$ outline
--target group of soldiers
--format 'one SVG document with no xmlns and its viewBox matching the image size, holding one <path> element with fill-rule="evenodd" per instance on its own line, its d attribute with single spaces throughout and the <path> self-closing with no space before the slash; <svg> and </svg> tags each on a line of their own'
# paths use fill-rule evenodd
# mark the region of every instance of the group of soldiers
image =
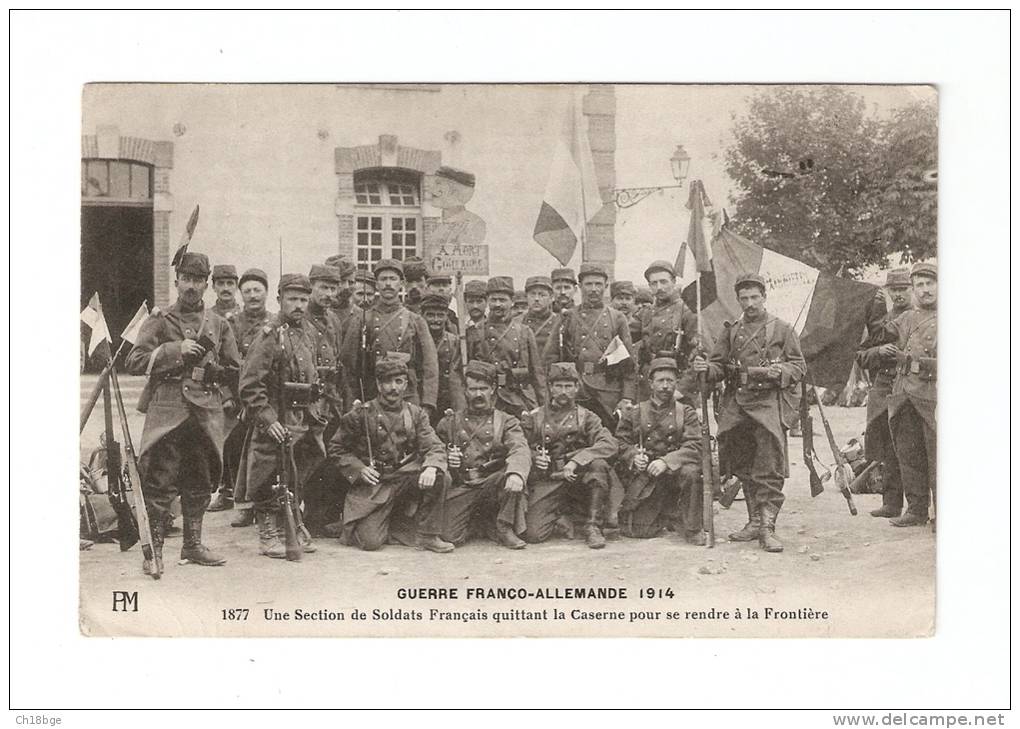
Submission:
<svg viewBox="0 0 1020 729">
<path fill-rule="evenodd" d="M 512 550 L 580 529 L 589 548 L 603 548 L 608 537 L 650 538 L 674 530 L 692 544 L 704 544 L 701 424 L 695 406 L 703 389 L 724 385 L 717 413 L 720 463 L 743 484 L 749 522 L 730 539 L 757 542 L 769 553 L 783 550 L 774 532 L 788 472 L 786 433 L 796 420 L 799 384 L 807 369 L 794 328 L 766 311 L 766 283 L 757 273 L 739 276 L 734 287 L 744 315 L 718 335 L 710 352 L 698 331 L 697 318 L 681 299 L 676 272 L 668 261 L 654 261 L 644 273 L 653 302 L 641 303 L 631 282 L 610 283 L 606 269 L 592 262 L 527 279 L 522 298 L 506 275 L 463 284 L 461 321 L 451 308 L 454 281 L 447 275 L 429 275 L 421 259 L 376 261 L 370 273 L 335 255 L 305 274 L 282 274 L 277 288 L 278 314 L 268 312 L 269 279 L 262 270 L 215 266 L 201 253 L 185 252 L 176 268 L 177 301 L 147 320 L 126 362 L 130 372 L 150 378 L 138 408 L 146 412 L 140 462 L 154 550 L 145 572 L 159 574 L 171 501 L 180 496 L 184 530 L 181 561 L 218 566 L 226 561 L 201 542 L 204 512 L 235 508 L 234 527 L 256 526 L 259 553 L 275 559 L 289 556 L 284 537 L 288 497 L 298 504 L 300 549 L 314 552 L 314 537 L 330 537 L 367 551 L 398 543 L 445 554 L 473 537 L 489 538 Z M 922 505 L 913 483 L 934 476 L 934 410 L 919 404 L 916 388 L 898 384 L 920 372 L 934 375 L 917 348 L 928 345 L 934 363 L 934 319 L 924 319 L 922 304 L 872 333 L 863 361 L 888 375 L 890 356 L 901 362 L 889 402 L 892 442 L 915 450 L 898 461 L 910 519 L 919 522 Z M 202 300 L 211 274 L 217 303 L 207 309 Z M 913 271 L 914 285 L 935 275 L 933 267 Z M 891 494 L 882 513 L 891 515 L 897 504 Z M 917 458 L 930 445 L 927 466 Z"/>
</svg>

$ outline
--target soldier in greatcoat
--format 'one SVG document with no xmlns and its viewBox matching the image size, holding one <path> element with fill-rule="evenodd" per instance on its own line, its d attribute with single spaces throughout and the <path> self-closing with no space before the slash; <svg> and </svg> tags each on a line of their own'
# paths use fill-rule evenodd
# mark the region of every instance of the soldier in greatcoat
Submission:
<svg viewBox="0 0 1020 729">
<path fill-rule="evenodd" d="M 446 494 L 444 540 L 459 545 L 467 540 L 474 526 L 476 531 L 511 549 L 520 549 L 527 545 L 517 535 L 525 530 L 525 487 L 531 463 L 528 444 L 518 419 L 494 408 L 497 369 L 491 363 L 471 361 L 466 368 L 467 404 L 444 417 L 437 426 L 436 432 L 446 444 L 451 482 Z"/>
<path fill-rule="evenodd" d="M 618 469 L 624 487 L 620 503 L 613 502 L 610 511 L 618 514 L 620 527 L 624 536 L 639 538 L 655 537 L 667 526 L 675 512 L 679 509 L 686 541 L 700 546 L 705 543 L 702 529 L 701 434 L 697 412 L 692 406 L 674 397 L 679 371 L 675 360 L 671 357 L 653 359 L 646 367 L 650 381 L 650 397 L 623 415 L 616 432 L 621 448 Z"/>
<path fill-rule="evenodd" d="M 522 414 L 522 425 L 533 453 L 528 490 L 524 538 L 527 542 L 538 543 L 548 539 L 564 519 L 569 519 L 571 506 L 579 502 L 584 519 L 584 533 L 588 547 L 596 549 L 606 546 L 603 527 L 612 479 L 611 464 L 617 453 L 619 444 L 597 415 L 577 404 L 580 380 L 573 362 L 552 363 L 547 371 L 551 398 L 546 405 Z"/>
<path fill-rule="evenodd" d="M 447 409 L 462 410 L 465 406 L 464 383 L 464 372 L 459 339 L 457 335 L 449 330 L 447 316 L 449 301 L 446 297 L 436 294 L 427 294 L 422 298 L 421 307 L 422 313 L 434 342 L 437 354 L 439 380 L 436 411 L 433 417 L 436 423 Z"/>
<path fill-rule="evenodd" d="M 226 320 L 205 308 L 202 300 L 211 270 L 205 254 L 184 252 L 176 270 L 177 301 L 167 309 L 149 318 L 143 325 L 136 342 L 127 357 L 127 370 L 132 374 L 149 376 L 138 407 L 146 416 L 139 452 L 139 468 L 145 484 L 145 501 L 152 533 L 154 560 L 142 566 L 149 575 L 162 573 L 162 548 L 172 500 L 180 494 L 184 528 L 181 560 L 207 566 L 224 565 L 225 560 L 202 544 L 202 522 L 214 485 L 221 475 L 224 426 L 221 384 L 234 388 L 241 361 L 232 329 Z"/>
<path fill-rule="evenodd" d="M 270 558 L 282 558 L 287 554 L 281 539 L 284 521 L 283 502 L 276 484 L 289 481 L 293 496 L 301 503 L 303 487 L 311 473 L 325 457 L 323 433 L 331 409 L 316 364 L 318 338 L 316 330 L 307 316 L 312 287 L 308 277 L 300 274 L 283 274 L 279 284 L 280 313 L 262 329 L 252 344 L 241 371 L 239 391 L 245 410 L 248 427 L 236 488 L 254 506 L 259 538 L 259 553 Z M 303 532 L 300 537 L 304 552 L 315 551 L 310 539 Z M 290 478 L 280 480 L 281 472 Z"/>
<path fill-rule="evenodd" d="M 895 269 L 888 272 L 885 287 L 893 306 L 876 323 L 877 331 L 858 349 L 857 358 L 858 365 L 869 374 L 871 385 L 868 392 L 865 439 L 866 459 L 882 463 L 882 507 L 871 511 L 871 516 L 891 518 L 900 516 L 903 509 L 904 497 L 899 465 L 890 431 L 887 403 L 896 373 L 896 344 L 883 342 L 884 327 L 910 308 L 910 278 L 908 269 Z M 884 305 L 884 295 L 879 305 Z"/>
<path fill-rule="evenodd" d="M 416 548 L 442 553 L 453 551 L 454 545 L 441 539 L 447 458 L 445 447 L 429 423 L 427 412 L 407 400 L 404 394 L 409 382 L 408 366 L 401 360 L 382 359 L 375 366 L 377 397 L 363 405 L 359 404 L 341 418 L 340 426 L 328 445 L 329 457 L 334 460 L 350 486 L 345 499 L 343 514 L 344 527 L 341 541 L 364 550 L 378 550 L 391 538 L 391 521 L 413 514 Z"/>
<path fill-rule="evenodd" d="M 559 320 L 559 315 L 552 310 L 552 304 L 553 290 L 550 278 L 545 276 L 533 276 L 526 279 L 525 290 L 528 302 L 528 309 L 523 317 L 523 321 L 533 332 L 539 353 L 544 353 L 546 344 L 551 333 Z"/>
<path fill-rule="evenodd" d="M 776 521 L 784 500 L 783 489 L 785 479 L 789 474 L 787 452 L 787 431 L 796 420 L 799 406 L 799 384 L 806 372 L 806 364 L 793 326 L 766 312 L 766 280 L 756 272 L 737 276 L 735 290 L 743 312 L 739 319 L 721 333 L 709 358 L 698 355 L 691 366 L 694 373 L 707 372 L 709 383 L 724 381 L 726 385 L 718 425 L 720 456 L 742 483 L 749 519 L 744 528 L 728 537 L 734 541 L 757 541 L 766 552 L 781 552 L 784 546 L 775 536 Z"/>
<path fill-rule="evenodd" d="M 238 290 L 238 278 L 236 267 L 230 264 L 218 264 L 213 266 L 211 278 L 212 285 L 216 298 L 212 310 L 229 321 L 239 312 L 240 308 L 236 300 L 236 294 Z"/>
</svg>

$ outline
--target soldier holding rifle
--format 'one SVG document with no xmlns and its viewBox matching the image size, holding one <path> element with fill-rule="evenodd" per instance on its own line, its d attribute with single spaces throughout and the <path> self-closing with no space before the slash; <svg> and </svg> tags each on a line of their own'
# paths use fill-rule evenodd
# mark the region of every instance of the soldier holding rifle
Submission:
<svg viewBox="0 0 1020 729">
<path fill-rule="evenodd" d="M 749 518 L 743 529 L 728 536 L 733 541 L 757 541 L 766 552 L 781 552 L 784 546 L 775 536 L 776 521 L 784 500 L 783 485 L 789 474 L 787 452 L 786 432 L 797 418 L 800 382 L 806 372 L 806 364 L 793 326 L 766 312 L 766 286 L 764 278 L 755 272 L 737 276 L 735 291 L 743 312 L 741 318 L 723 331 L 708 359 L 699 353 L 693 361 L 692 368 L 697 373 L 706 372 L 709 383 L 725 381 L 726 385 L 718 426 L 721 459 L 742 482 Z"/>
</svg>

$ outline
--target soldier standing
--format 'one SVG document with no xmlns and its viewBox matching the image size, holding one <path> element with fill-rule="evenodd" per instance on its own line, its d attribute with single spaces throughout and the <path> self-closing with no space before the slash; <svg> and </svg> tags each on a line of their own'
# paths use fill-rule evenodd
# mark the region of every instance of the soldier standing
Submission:
<svg viewBox="0 0 1020 729">
<path fill-rule="evenodd" d="M 551 363 L 548 372 L 550 399 L 548 404 L 522 415 L 523 429 L 534 452 L 530 477 L 524 537 L 527 542 L 536 543 L 544 541 L 552 535 L 559 522 L 568 516 L 570 501 L 582 501 L 585 520 L 584 530 L 587 544 L 592 550 L 606 546 L 602 528 L 610 488 L 611 464 L 617 453 L 619 444 L 597 415 L 576 403 L 580 382 L 574 363 Z"/>
<path fill-rule="evenodd" d="M 468 340 L 468 360 L 479 360 L 495 365 L 497 369 L 496 407 L 509 414 L 518 414 L 524 410 L 530 410 L 546 401 L 544 373 L 533 333 L 522 321 L 511 317 L 511 303 L 514 289 L 513 278 L 498 275 L 489 279 L 487 286 L 487 303 L 489 312 L 483 328 Z"/>
<path fill-rule="evenodd" d="M 261 330 L 270 321 L 272 314 L 265 308 L 268 289 L 268 278 L 262 270 L 253 268 L 245 271 L 240 278 L 239 288 L 244 306 L 230 321 L 242 361 L 245 359 L 252 343 Z M 237 417 L 225 416 L 226 439 L 224 443 L 224 459 L 223 477 L 220 488 L 206 511 L 228 510 L 235 507 L 234 486 L 237 475 L 237 465 L 242 453 L 247 428 L 244 419 L 243 408 L 238 408 Z M 243 499 L 235 504 L 239 507 L 238 513 L 231 522 L 231 526 L 244 527 L 253 524 L 253 514 L 250 504 L 245 503 Z"/>
<path fill-rule="evenodd" d="M 743 312 L 741 318 L 721 334 L 708 360 L 699 354 L 691 365 L 695 373 L 707 372 L 709 382 L 726 381 L 718 427 L 721 460 L 728 464 L 743 486 L 750 521 L 741 530 L 728 536 L 733 541 L 750 541 L 757 539 L 766 552 L 781 552 L 784 546 L 775 536 L 776 520 L 784 500 L 782 489 L 788 473 L 786 432 L 797 417 L 799 398 L 799 383 L 806 373 L 806 364 L 793 326 L 766 312 L 766 285 L 762 276 L 752 273 L 737 276 L 734 287 Z"/>
<path fill-rule="evenodd" d="M 345 333 L 341 353 L 341 361 L 345 372 L 350 374 L 345 379 L 348 403 L 361 398 L 360 387 L 364 386 L 365 400 L 376 397 L 376 379 L 373 375 L 375 364 L 385 359 L 399 360 L 408 367 L 408 385 L 404 390 L 404 397 L 410 402 L 418 404 L 430 411 L 435 409 L 438 392 L 438 366 L 435 345 L 424 320 L 401 304 L 398 297 L 404 270 L 399 260 L 383 259 L 375 264 L 376 285 L 380 295 L 380 301 L 367 309 L 357 327 L 349 327 Z"/>
<path fill-rule="evenodd" d="M 531 464 L 527 441 L 517 418 L 493 408 L 497 372 L 494 366 L 485 362 L 471 361 L 466 368 L 467 405 L 444 417 L 437 426 L 437 433 L 446 444 L 451 484 L 446 494 L 444 540 L 459 546 L 467 540 L 472 522 L 480 523 L 482 532 L 509 549 L 521 549 L 527 545 L 516 535 L 525 529 L 525 499 L 524 490 Z"/>
<path fill-rule="evenodd" d="M 161 574 L 164 531 L 172 500 L 180 494 L 185 533 L 180 559 L 197 564 L 211 566 L 223 565 L 226 561 L 201 543 L 202 523 L 213 485 L 221 473 L 224 418 L 219 384 L 235 385 L 240 362 L 234 335 L 227 321 L 205 309 L 203 299 L 210 272 L 208 259 L 204 254 L 184 252 L 176 271 L 177 301 L 165 311 L 147 319 L 127 359 L 127 370 L 135 375 L 147 374 L 149 378 L 138 407 L 146 416 L 139 452 L 139 469 L 146 485 L 145 504 L 152 532 L 154 560 L 142 566 L 148 574 Z"/>
<path fill-rule="evenodd" d="M 697 545 L 704 545 L 702 505 L 701 458 L 702 451 L 700 425 L 696 410 L 690 404 L 674 399 L 679 370 L 674 358 L 655 358 L 646 368 L 650 381 L 650 397 L 622 416 L 615 435 L 621 444 L 619 468 L 622 472 L 621 479 L 626 485 L 619 511 L 622 534 L 635 538 L 649 538 L 657 536 L 670 519 L 678 503 L 686 542 Z"/>
<path fill-rule="evenodd" d="M 320 383 L 316 364 L 318 333 L 306 316 L 313 289 L 308 277 L 298 274 L 283 274 L 279 284 L 279 315 L 262 329 L 252 345 L 241 372 L 239 390 L 249 424 L 236 490 L 254 507 L 257 518 L 260 554 L 272 558 L 285 558 L 286 550 L 280 539 L 283 533 L 283 505 L 273 486 L 282 468 L 288 469 L 295 497 L 300 505 L 303 484 L 325 456 L 323 437 L 329 406 Z M 304 552 L 314 552 L 310 539 L 300 534 Z"/>
<path fill-rule="evenodd" d="M 307 315 L 303 317 L 314 328 L 316 357 L 314 364 L 319 374 L 318 381 L 324 389 L 328 406 L 328 427 L 324 437 L 330 437 L 344 411 L 343 402 L 344 392 L 339 358 L 342 326 L 339 317 L 332 311 L 340 281 L 340 270 L 332 266 L 317 264 L 312 266 L 308 276 L 311 286 L 311 297 L 307 305 Z"/>
<path fill-rule="evenodd" d="M 388 542 L 394 508 L 400 510 L 409 505 L 415 506 L 416 548 L 442 553 L 452 551 L 454 546 L 440 537 L 443 521 L 446 457 L 445 447 L 431 426 L 423 409 L 407 401 L 405 392 L 409 384 L 409 369 L 402 360 L 381 359 L 375 366 L 377 397 L 366 404 L 357 406 L 341 418 L 340 426 L 328 446 L 329 457 L 336 461 L 343 475 L 351 485 L 345 497 L 342 542 L 366 550 L 377 550 Z"/>
<path fill-rule="evenodd" d="M 355 302 L 353 294 L 357 285 L 355 279 L 357 270 L 354 265 L 338 254 L 327 258 L 324 265 L 336 267 L 339 275 L 339 281 L 336 295 L 332 308 L 340 323 L 341 342 L 347 327 L 352 326 L 351 322 L 359 320 L 361 312 L 360 306 Z"/>
<path fill-rule="evenodd" d="M 452 278 L 449 274 L 441 273 L 428 275 L 427 280 L 426 296 L 430 294 L 434 295 L 438 295 L 444 298 L 449 302 L 453 294 L 453 287 Z M 452 310 L 448 308 L 445 315 L 447 320 L 446 327 L 448 330 L 456 335 L 459 331 L 459 321 L 456 313 Z"/>
<path fill-rule="evenodd" d="M 486 312 L 486 282 L 479 280 L 471 280 L 464 283 L 464 298 L 469 320 L 469 330 L 472 324 L 479 329 L 483 326 Z"/>
<path fill-rule="evenodd" d="M 910 276 L 907 269 L 895 269 L 888 272 L 885 287 L 892 301 L 892 309 L 886 313 L 879 324 L 878 337 L 872 337 L 858 349 L 857 360 L 861 368 L 868 372 L 871 382 L 868 394 L 865 446 L 867 460 L 882 462 L 882 506 L 870 512 L 873 517 L 898 517 L 902 513 L 904 496 L 899 464 L 891 437 L 887 403 L 896 373 L 896 345 L 890 343 L 882 344 L 881 339 L 886 324 L 894 320 L 910 308 Z"/>
<path fill-rule="evenodd" d="M 575 297 L 578 286 L 578 281 L 572 268 L 560 268 L 552 270 L 551 279 L 554 294 L 553 311 L 559 313 L 575 307 Z"/>
<path fill-rule="evenodd" d="M 529 311 L 529 304 L 527 295 L 525 291 L 515 291 L 512 298 L 512 305 L 511 316 L 516 318 L 517 317 L 523 316 Z"/>
<path fill-rule="evenodd" d="M 427 294 L 422 300 L 421 305 L 422 313 L 436 347 L 439 377 L 436 413 L 434 417 L 437 421 L 447 409 L 462 410 L 465 405 L 464 382 L 464 373 L 458 336 L 447 329 L 449 300 L 437 294 Z"/>
<path fill-rule="evenodd" d="M 402 260 L 405 292 L 404 305 L 414 313 L 420 314 L 420 302 L 426 291 L 426 282 L 428 275 L 428 270 L 423 260 L 417 256 L 412 256 Z"/>
<path fill-rule="evenodd" d="M 573 361 L 580 375 L 582 387 L 579 400 L 586 408 L 596 413 L 607 427 L 612 428 L 615 424 L 614 412 L 633 406 L 636 393 L 636 382 L 632 356 L 611 365 L 603 356 L 616 336 L 630 355 L 634 351 L 628 322 L 625 315 L 605 305 L 604 296 L 608 276 L 601 264 L 583 263 L 580 276 L 584 295 L 583 306 L 561 312 L 559 321 L 552 332 L 543 355 L 543 360 L 547 365 L 560 361 Z"/>
<path fill-rule="evenodd" d="M 356 305 L 363 310 L 371 306 L 375 303 L 375 297 L 376 291 L 374 275 L 369 271 L 358 269 L 355 273 L 355 287 L 352 296 Z"/>
<path fill-rule="evenodd" d="M 629 318 L 633 316 L 636 308 L 634 300 L 636 292 L 632 281 L 626 280 L 616 280 L 610 284 L 610 305 L 615 309 L 625 314 Z"/>
<path fill-rule="evenodd" d="M 528 311 L 524 316 L 523 321 L 533 332 L 539 352 L 543 354 L 549 336 L 559 319 L 559 315 L 553 312 L 552 307 L 553 292 L 551 278 L 543 276 L 534 276 L 527 279 L 525 289 L 528 301 Z"/>
<path fill-rule="evenodd" d="M 699 389 L 698 379 L 688 370 L 689 359 L 697 349 L 700 342 L 697 329 L 697 318 L 682 300 L 676 285 L 677 276 L 673 267 L 668 261 L 659 260 L 651 263 L 645 271 L 644 276 L 653 293 L 654 303 L 638 320 L 641 344 L 639 357 L 641 381 L 640 395 L 642 400 L 646 398 L 651 380 L 648 374 L 648 365 L 654 359 L 666 357 L 671 358 L 677 363 L 679 376 L 678 389 L 693 405 L 697 400 Z"/>
<path fill-rule="evenodd" d="M 916 308 L 905 312 L 887 325 L 888 342 L 894 343 L 892 351 L 897 359 L 897 372 L 888 401 L 889 423 L 896 455 L 899 461 L 904 494 L 907 504 L 905 514 L 889 521 L 894 527 L 922 526 L 928 521 L 930 504 L 935 511 L 936 501 L 936 473 L 937 333 L 936 309 L 937 303 L 937 269 L 934 263 L 915 263 L 910 274 Z"/>
<path fill-rule="evenodd" d="M 236 294 L 238 287 L 238 278 L 235 265 L 217 264 L 212 268 L 212 284 L 216 299 L 212 310 L 230 321 L 240 308 L 236 300 Z"/>
</svg>

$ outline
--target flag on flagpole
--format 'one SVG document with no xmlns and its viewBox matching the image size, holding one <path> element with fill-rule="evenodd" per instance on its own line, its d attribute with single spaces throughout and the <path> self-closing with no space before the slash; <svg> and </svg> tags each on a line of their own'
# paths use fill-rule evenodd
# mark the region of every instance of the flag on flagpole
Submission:
<svg viewBox="0 0 1020 729">
<path fill-rule="evenodd" d="M 147 306 L 147 302 L 143 302 L 131 320 L 125 328 L 121 336 L 122 339 L 134 345 L 136 342 L 142 326 L 149 317 Z"/>
<path fill-rule="evenodd" d="M 603 205 L 598 187 L 579 90 L 573 90 L 565 112 L 563 126 L 555 142 L 550 173 L 533 234 L 534 240 L 554 256 L 561 265 L 566 266 L 573 256 L 579 240 L 583 240 L 587 223 L 599 212 Z"/>
<path fill-rule="evenodd" d="M 609 366 L 617 364 L 627 359 L 631 356 L 626 347 L 618 335 L 611 340 L 600 360 L 605 362 Z"/>
<path fill-rule="evenodd" d="M 734 321 L 742 314 L 734 289 L 737 276 L 747 272 L 757 272 L 766 280 L 767 311 L 793 326 L 799 337 L 808 368 L 808 381 L 821 387 L 842 388 L 850 375 L 857 347 L 866 328 L 869 309 L 878 287 L 863 282 L 836 277 L 757 244 L 732 232 L 725 225 L 712 243 L 712 257 L 709 270 L 701 273 L 701 312 L 705 334 L 709 339 L 723 330 L 723 323 Z M 697 306 L 695 283 L 684 288 L 683 299 L 692 309 Z"/>
<path fill-rule="evenodd" d="M 80 318 L 91 330 L 90 341 L 87 354 L 91 357 L 102 342 L 110 343 L 110 334 L 104 318 L 98 293 L 94 293 L 85 309 L 81 313 Z"/>
<path fill-rule="evenodd" d="M 691 212 L 687 242 L 692 252 L 699 272 L 712 271 L 712 255 L 709 242 L 704 233 L 704 222 L 706 215 L 706 208 L 711 208 L 711 202 L 708 198 L 701 180 L 692 180 L 690 187 L 690 193 L 687 207 Z"/>
</svg>

